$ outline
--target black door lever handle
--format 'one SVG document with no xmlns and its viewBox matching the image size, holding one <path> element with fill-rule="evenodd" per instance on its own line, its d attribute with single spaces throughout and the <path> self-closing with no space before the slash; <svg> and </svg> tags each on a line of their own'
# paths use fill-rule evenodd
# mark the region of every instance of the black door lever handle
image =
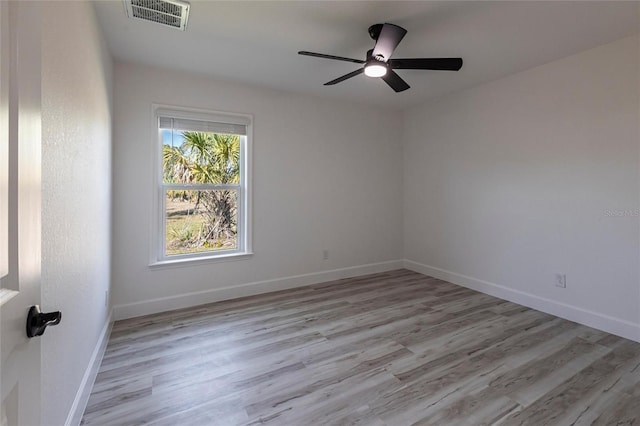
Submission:
<svg viewBox="0 0 640 426">
<path fill-rule="evenodd" d="M 61 320 L 62 313 L 59 311 L 47 313 L 41 313 L 39 305 L 34 305 L 29 310 L 27 318 L 26 331 L 29 338 L 40 336 L 43 334 L 47 326 L 51 325 L 52 326 L 59 324 Z"/>
</svg>

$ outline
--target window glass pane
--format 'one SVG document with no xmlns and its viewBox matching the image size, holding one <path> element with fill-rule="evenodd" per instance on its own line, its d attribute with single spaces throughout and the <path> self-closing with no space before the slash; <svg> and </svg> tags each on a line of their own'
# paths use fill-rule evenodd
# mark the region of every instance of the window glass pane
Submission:
<svg viewBox="0 0 640 426">
<path fill-rule="evenodd" d="M 165 256 L 175 255 L 238 249 L 237 225 L 238 221 L 238 190 L 232 189 L 217 189 L 213 190 L 165 190 L 166 209 L 165 216 Z"/>
<path fill-rule="evenodd" d="M 163 149 L 163 183 L 196 184 L 238 184 L 240 180 L 240 135 L 200 132 L 187 132 L 162 129 L 161 134 Z"/>
</svg>

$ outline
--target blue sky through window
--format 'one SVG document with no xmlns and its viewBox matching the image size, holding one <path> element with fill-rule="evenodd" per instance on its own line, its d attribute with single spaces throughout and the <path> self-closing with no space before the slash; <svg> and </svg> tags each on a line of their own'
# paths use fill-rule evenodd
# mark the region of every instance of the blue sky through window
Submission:
<svg viewBox="0 0 640 426">
<path fill-rule="evenodd" d="M 182 135 L 182 131 L 167 129 L 161 129 L 162 145 L 176 146 L 177 147 L 183 145 L 184 139 Z M 173 133 L 173 138 L 171 137 Z"/>
</svg>

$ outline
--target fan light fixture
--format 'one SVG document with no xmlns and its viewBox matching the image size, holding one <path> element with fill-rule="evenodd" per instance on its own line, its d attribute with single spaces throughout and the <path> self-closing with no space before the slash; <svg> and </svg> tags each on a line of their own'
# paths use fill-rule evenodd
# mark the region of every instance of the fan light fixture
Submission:
<svg viewBox="0 0 640 426">
<path fill-rule="evenodd" d="M 405 58 L 399 59 L 391 58 L 394 51 L 407 32 L 404 28 L 388 23 L 372 25 L 369 29 L 369 35 L 375 42 L 375 46 L 367 52 L 364 60 L 299 50 L 298 54 L 302 55 L 354 63 L 361 65 L 358 69 L 339 77 L 324 84 L 326 86 L 331 86 L 364 73 L 367 77 L 379 77 L 396 92 L 403 92 L 411 87 L 394 71 L 402 69 L 423 70 L 438 70 L 457 71 L 461 68 L 463 63 L 462 58 Z"/>
<path fill-rule="evenodd" d="M 386 66 L 379 63 L 370 63 L 372 64 L 367 64 L 364 69 L 365 76 L 366 75 L 370 77 L 381 77 L 387 74 L 387 68 Z"/>
</svg>

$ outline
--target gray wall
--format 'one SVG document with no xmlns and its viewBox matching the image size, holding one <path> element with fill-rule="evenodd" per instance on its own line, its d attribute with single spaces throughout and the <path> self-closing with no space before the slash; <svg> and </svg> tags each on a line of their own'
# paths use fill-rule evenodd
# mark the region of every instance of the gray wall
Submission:
<svg viewBox="0 0 640 426">
<path fill-rule="evenodd" d="M 46 310 L 62 310 L 63 319 L 60 325 L 48 331 L 42 338 L 42 423 L 46 425 L 64 425 L 107 318 L 109 309 L 105 304 L 105 293 L 110 285 L 111 183 L 111 93 L 112 63 L 99 29 L 91 4 L 87 2 L 42 2 L 43 11 L 42 46 L 42 128 L 43 135 L 42 194 L 42 307 Z"/>
<path fill-rule="evenodd" d="M 402 229 L 401 114 L 367 106 L 281 92 L 221 81 L 202 76 L 132 64 L 116 64 L 114 94 L 114 255 L 113 261 L 114 311 L 118 318 L 263 291 L 307 283 L 310 273 L 322 281 L 336 275 L 324 272 L 402 259 Z M 149 267 L 153 209 L 152 195 L 155 190 L 152 170 L 157 134 L 152 117 L 153 102 L 212 110 L 253 114 L 253 257 L 246 259 L 220 263 L 203 262 L 186 266 Z M 329 260 L 323 260 L 322 250 L 329 250 Z M 373 270 L 364 268 L 351 271 L 357 274 Z"/>
<path fill-rule="evenodd" d="M 631 37 L 440 99 L 406 112 L 404 145 L 404 250 L 410 267 L 559 315 L 640 340 L 639 221 L 639 94 L 638 37 Z M 555 273 L 567 274 L 567 289 L 554 286 Z"/>
</svg>

